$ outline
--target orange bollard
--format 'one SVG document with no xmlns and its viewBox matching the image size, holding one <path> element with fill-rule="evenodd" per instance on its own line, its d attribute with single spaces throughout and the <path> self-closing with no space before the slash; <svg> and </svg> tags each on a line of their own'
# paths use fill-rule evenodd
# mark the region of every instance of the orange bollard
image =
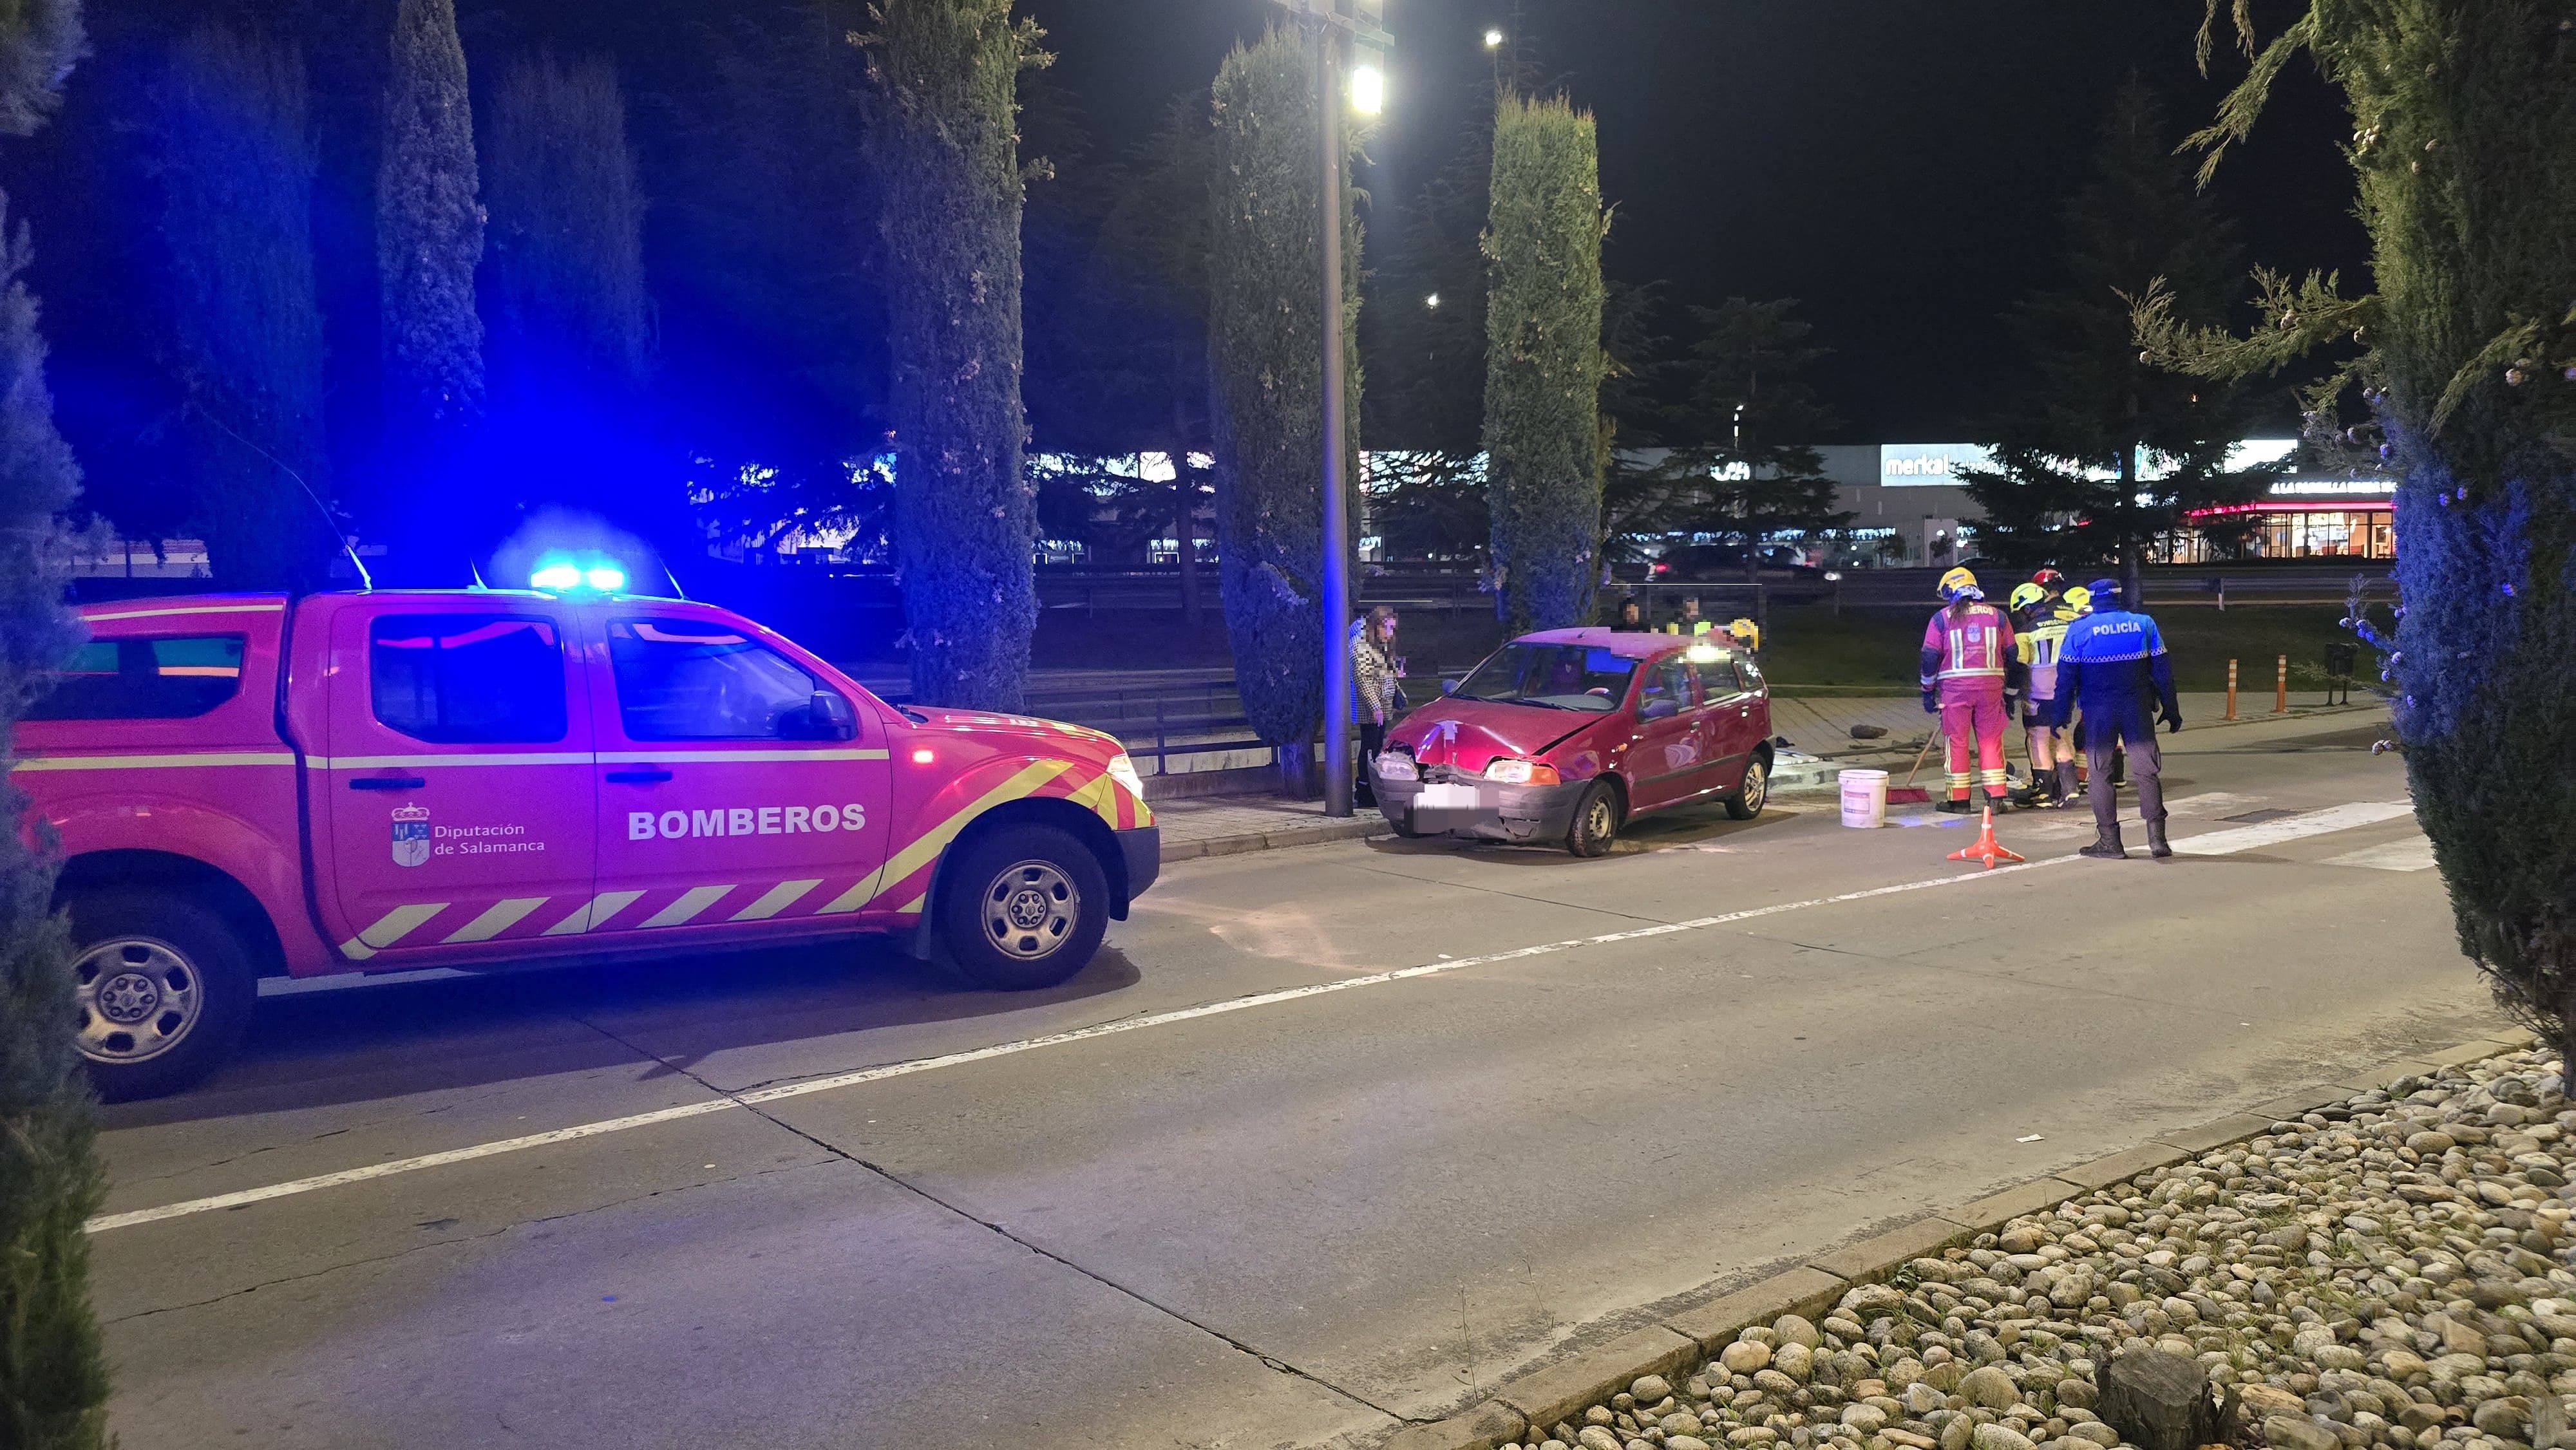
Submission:
<svg viewBox="0 0 2576 1450">
<path fill-rule="evenodd" d="M 2287 697 L 2287 655 L 2278 656 L 2276 680 L 2276 698 L 2275 713 L 2286 713 L 2288 708 Z"/>
<path fill-rule="evenodd" d="M 2027 859 L 2001 846 L 1994 836 L 1992 807 L 1987 807 L 1983 814 L 1983 821 L 1979 839 L 1970 846 L 1949 854 L 1948 859 L 1954 861 L 1983 860 L 1986 870 L 1992 870 L 2000 862 L 2022 863 Z"/>
<path fill-rule="evenodd" d="M 2227 687 L 2225 720 L 2233 722 L 2238 718 L 2238 660 L 2229 659 L 2227 673 Z"/>
</svg>

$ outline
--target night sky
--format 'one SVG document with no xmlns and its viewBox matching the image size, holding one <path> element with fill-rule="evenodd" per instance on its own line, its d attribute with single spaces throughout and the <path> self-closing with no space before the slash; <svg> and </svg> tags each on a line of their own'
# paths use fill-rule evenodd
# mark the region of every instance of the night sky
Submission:
<svg viewBox="0 0 2576 1450">
<path fill-rule="evenodd" d="M 1677 302 L 1713 303 L 1729 295 L 1797 297 L 1833 356 L 1816 381 L 1845 421 L 1842 440 L 1943 440 L 1968 436 L 2017 365 L 1997 315 L 2020 289 L 2050 281 L 2060 199 L 2081 182 L 2109 89 L 2134 71 L 2167 98 L 2176 137 L 2204 122 L 2243 62 L 2222 49 L 2212 81 L 2196 75 L 2192 45 L 2201 6 L 2186 0 L 1388 0 L 1388 26 L 1397 36 L 1389 114 L 1371 146 L 1375 228 L 1394 236 L 1391 213 L 1453 154 L 1491 69 L 1480 35 L 1491 24 L 1512 32 L 1521 68 L 1598 114 L 1605 195 L 1617 207 L 1607 266 L 1626 280 L 1666 279 Z M 1112 150 L 1150 124 L 1174 94 L 1203 89 L 1225 47 L 1279 11 L 1269 0 L 1035 0 L 1064 86 L 1099 144 Z M 2287 75 L 2252 144 L 2230 157 L 2217 191 L 2242 228 L 2248 265 L 2336 267 L 2363 280 L 2363 236 L 2351 216 L 2352 178 L 2334 148 L 2350 128 L 2337 102 L 2302 64 Z"/>
</svg>

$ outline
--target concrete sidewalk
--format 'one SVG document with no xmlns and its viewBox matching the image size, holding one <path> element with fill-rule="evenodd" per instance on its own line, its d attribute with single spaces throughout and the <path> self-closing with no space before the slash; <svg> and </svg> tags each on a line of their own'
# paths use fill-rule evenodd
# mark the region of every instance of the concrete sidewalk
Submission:
<svg viewBox="0 0 2576 1450">
<path fill-rule="evenodd" d="M 1906 770 L 1934 724 L 1921 710 L 1918 697 L 1908 697 L 1794 698 L 1773 700 L 1773 735 L 1791 740 L 1795 751 L 1784 751 L 1772 787 L 1778 793 L 1833 789 L 1837 772 L 1851 768 Z M 1297 801 L 1262 794 L 1165 799 L 1153 804 L 1166 862 L 1389 834 L 1392 829 L 1375 807 L 1361 806 L 1347 819 L 1326 818 L 1320 800 Z M 2240 694 L 2238 721 L 2224 721 L 2224 693 L 2187 693 L 2179 697 L 2187 732 L 2349 715 L 2357 725 L 2385 715 L 2378 700 L 2362 696 L 2349 705 L 2294 705 L 2287 713 L 2273 714 L 2269 698 L 2256 709 Z M 1848 731 L 1857 724 L 1878 724 L 1889 732 L 1877 741 L 1855 741 Z M 1926 759 L 1926 776 L 1937 785 L 1942 767 L 1937 759 Z M 2017 728 L 2009 758 L 2020 759 Z"/>
</svg>

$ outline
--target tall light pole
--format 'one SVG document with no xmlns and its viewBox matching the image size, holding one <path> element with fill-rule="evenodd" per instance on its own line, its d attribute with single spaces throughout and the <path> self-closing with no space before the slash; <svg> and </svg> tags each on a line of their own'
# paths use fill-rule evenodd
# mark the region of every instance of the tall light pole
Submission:
<svg viewBox="0 0 2576 1450">
<path fill-rule="evenodd" d="M 1387 39 L 1381 25 L 1383 0 L 1279 0 L 1301 19 L 1313 45 L 1322 182 L 1319 213 L 1321 231 L 1322 445 L 1321 484 L 1325 815 L 1340 818 L 1353 814 L 1353 785 L 1350 728 L 1353 705 L 1349 640 L 1351 608 L 1349 573 L 1350 543 L 1345 470 L 1346 412 L 1343 257 L 1345 186 L 1340 57 L 1345 35 L 1382 47 Z M 1372 115 L 1383 102 L 1383 73 L 1366 66 L 1353 79 L 1351 105 Z"/>
</svg>

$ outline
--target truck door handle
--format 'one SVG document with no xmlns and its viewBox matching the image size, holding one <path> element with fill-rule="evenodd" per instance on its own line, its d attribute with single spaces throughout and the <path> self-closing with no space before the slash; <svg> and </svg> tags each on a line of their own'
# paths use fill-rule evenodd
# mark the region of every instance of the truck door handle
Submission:
<svg viewBox="0 0 2576 1450">
<path fill-rule="evenodd" d="M 674 773 L 667 769 L 654 768 L 635 770 L 615 770 L 607 772 L 604 778 L 611 783 L 638 784 L 666 782 L 674 779 Z"/>
<path fill-rule="evenodd" d="M 359 777 L 348 780 L 349 789 L 358 790 L 386 791 L 415 789 L 425 787 L 426 783 L 424 778 L 413 776 L 398 777 Z"/>
</svg>

